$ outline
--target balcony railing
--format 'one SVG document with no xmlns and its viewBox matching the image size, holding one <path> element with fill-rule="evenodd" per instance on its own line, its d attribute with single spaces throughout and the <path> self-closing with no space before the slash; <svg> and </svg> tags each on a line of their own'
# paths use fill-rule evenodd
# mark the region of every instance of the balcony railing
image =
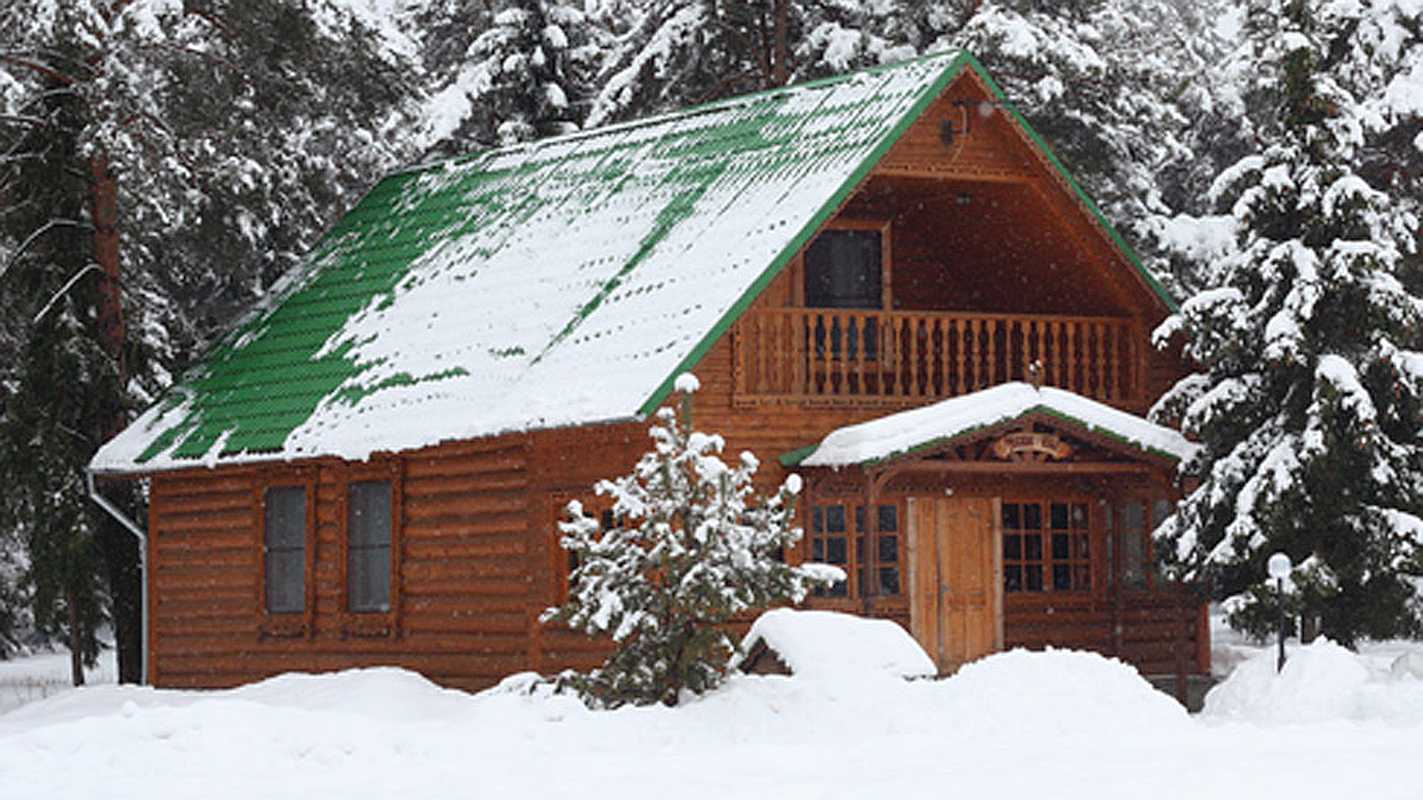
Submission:
<svg viewBox="0 0 1423 800">
<path fill-rule="evenodd" d="M 735 400 L 746 403 L 777 402 L 908 405 L 960 395 L 1005 382 L 1030 380 L 1030 364 L 1040 364 L 1042 382 L 1121 407 L 1144 407 L 1144 333 L 1133 320 L 1123 318 L 971 314 L 967 313 L 787 308 L 747 312 L 734 329 Z"/>
</svg>

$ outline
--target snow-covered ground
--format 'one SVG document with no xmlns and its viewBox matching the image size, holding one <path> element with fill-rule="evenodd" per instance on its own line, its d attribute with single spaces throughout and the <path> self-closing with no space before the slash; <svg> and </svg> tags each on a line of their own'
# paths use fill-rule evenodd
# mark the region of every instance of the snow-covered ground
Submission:
<svg viewBox="0 0 1423 800">
<path fill-rule="evenodd" d="M 26 704 L 72 689 L 69 654 L 66 650 L 58 653 L 46 653 L 8 660 L 0 660 L 0 715 Z M 115 683 L 117 673 L 114 650 L 103 650 L 97 666 L 86 670 L 86 680 L 90 685 Z"/>
<path fill-rule="evenodd" d="M 529 691 L 528 679 L 515 676 L 498 689 L 475 695 L 439 688 L 409 672 L 380 668 L 322 676 L 290 675 L 231 691 L 193 693 L 104 685 L 50 697 L 0 717 L 0 794 L 9 800 L 58 797 L 229 798 L 499 797 L 662 798 L 1008 797 L 1013 798 L 1351 798 L 1419 800 L 1419 764 L 1423 749 L 1423 679 L 1370 670 L 1367 663 L 1335 648 L 1296 649 L 1285 678 L 1256 668 L 1241 688 L 1261 701 L 1192 717 L 1121 664 L 1091 654 L 1009 652 L 970 665 L 948 680 L 909 682 L 880 673 L 736 677 L 723 689 L 679 707 L 590 712 L 573 699 Z M 1329 714 L 1302 722 L 1280 722 L 1279 708 L 1331 692 L 1378 702 L 1317 704 Z"/>
</svg>

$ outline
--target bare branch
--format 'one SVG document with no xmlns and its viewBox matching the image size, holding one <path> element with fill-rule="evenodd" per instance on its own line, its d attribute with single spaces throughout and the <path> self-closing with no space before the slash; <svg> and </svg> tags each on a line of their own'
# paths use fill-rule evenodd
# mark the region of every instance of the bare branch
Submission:
<svg viewBox="0 0 1423 800">
<path fill-rule="evenodd" d="M 91 271 L 103 272 L 99 265 L 91 262 L 68 280 L 60 290 L 53 295 L 32 321 L 33 324 L 39 324 L 57 302 L 81 279 Z"/>
<path fill-rule="evenodd" d="M 58 227 L 77 227 L 83 229 L 89 229 L 90 225 L 86 222 L 78 220 L 60 219 L 51 219 L 27 237 L 0 270 L 0 277 L 4 276 L 8 271 L 23 255 L 28 247 L 49 231 Z"/>
<path fill-rule="evenodd" d="M 0 114 L 0 124 L 7 123 L 20 124 L 27 125 L 38 128 L 46 127 L 48 123 L 44 118 L 26 115 L 12 114 Z"/>
</svg>

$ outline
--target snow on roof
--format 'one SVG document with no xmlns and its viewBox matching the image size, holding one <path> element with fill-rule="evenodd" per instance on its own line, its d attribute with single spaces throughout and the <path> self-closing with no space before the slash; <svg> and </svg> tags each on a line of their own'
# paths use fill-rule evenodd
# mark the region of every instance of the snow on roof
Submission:
<svg viewBox="0 0 1423 800">
<path fill-rule="evenodd" d="M 879 462 L 916 451 L 929 449 L 952 439 L 1035 412 L 1050 414 L 1119 440 L 1135 448 L 1184 462 L 1199 448 L 1177 432 L 1099 402 L 1060 389 L 1013 382 L 832 431 L 808 453 L 797 453 L 782 458 L 791 465 L 836 467 Z"/>
<path fill-rule="evenodd" d="M 521 430 L 635 418 L 655 408 L 670 390 L 672 378 L 690 366 L 828 217 L 901 133 L 972 59 L 965 54 L 940 54 L 834 78 L 733 99 L 650 119 L 478 154 L 385 178 L 325 236 L 283 292 L 224 341 L 162 401 L 101 449 L 90 466 L 101 473 L 148 472 L 188 466 L 324 456 L 364 459 L 371 454 Z"/>
<path fill-rule="evenodd" d="M 935 664 L 903 627 L 890 620 L 874 619 L 834 612 L 781 608 L 765 612 L 755 621 L 742 642 L 741 652 L 749 654 L 758 642 L 762 642 L 776 654 L 795 675 L 803 677 L 822 677 L 832 675 L 882 674 L 902 678 L 933 676 L 937 674 Z"/>
</svg>

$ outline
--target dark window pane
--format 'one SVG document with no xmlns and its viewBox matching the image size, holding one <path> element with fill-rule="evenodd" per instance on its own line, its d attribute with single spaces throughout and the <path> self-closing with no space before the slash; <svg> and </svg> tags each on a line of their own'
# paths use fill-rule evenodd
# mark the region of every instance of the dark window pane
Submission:
<svg viewBox="0 0 1423 800">
<path fill-rule="evenodd" d="M 881 533 L 898 532 L 897 506 L 893 505 L 880 505 L 878 511 L 878 520 L 879 530 Z"/>
<path fill-rule="evenodd" d="M 895 595 L 900 593 L 899 570 L 891 567 L 879 569 L 880 579 L 880 593 L 886 595 Z"/>
<path fill-rule="evenodd" d="M 1042 536 L 1036 535 L 1024 535 L 1024 559 L 1030 561 L 1041 561 L 1043 556 L 1042 549 Z"/>
<path fill-rule="evenodd" d="M 841 581 L 834 584 L 829 591 L 829 596 L 836 597 L 846 597 L 848 594 L 847 582 Z"/>
<path fill-rule="evenodd" d="M 1029 566 L 1024 568 L 1026 588 L 1029 591 L 1043 591 L 1043 574 L 1041 566 Z"/>
<path fill-rule="evenodd" d="M 805 253 L 805 302 L 809 308 L 879 308 L 881 304 L 881 244 L 879 231 L 832 230 L 821 233 Z"/>
<path fill-rule="evenodd" d="M 391 538 L 391 484 L 387 481 L 351 483 L 348 488 L 348 541 L 351 546 L 389 546 Z M 605 512 L 607 521 L 605 525 L 611 525 L 611 512 Z"/>
<path fill-rule="evenodd" d="M 305 607 L 304 584 L 305 560 L 304 549 L 290 550 L 268 551 L 265 562 L 266 570 L 266 608 L 269 613 L 291 613 L 303 611 Z"/>
<path fill-rule="evenodd" d="M 1015 530 L 1021 527 L 1020 507 L 1016 504 L 1004 504 L 1002 508 L 1003 514 L 1003 528 Z"/>
<path fill-rule="evenodd" d="M 812 539 L 812 548 L 811 561 L 820 562 L 824 560 L 824 540 L 820 538 Z"/>
<path fill-rule="evenodd" d="M 1050 507 L 1050 523 L 1052 528 L 1056 530 L 1066 529 L 1068 526 L 1068 506 L 1064 503 L 1053 503 Z"/>
<path fill-rule="evenodd" d="M 1052 588 L 1056 591 L 1066 591 L 1071 589 L 1071 571 L 1069 566 L 1064 564 L 1055 564 L 1052 568 Z"/>
<path fill-rule="evenodd" d="M 266 610 L 273 613 L 302 612 L 305 608 L 306 491 L 304 487 L 275 487 L 267 490 L 265 495 L 264 512 L 265 574 L 264 578 Z"/>
<path fill-rule="evenodd" d="M 856 570 L 856 584 L 862 596 L 866 592 L 865 572 L 863 568 Z"/>
<path fill-rule="evenodd" d="M 1052 558 L 1055 560 L 1067 560 L 1070 556 L 1070 538 L 1068 534 L 1052 534 Z"/>
<path fill-rule="evenodd" d="M 1041 506 L 1034 504 L 1026 504 L 1023 508 L 1023 528 L 1030 530 L 1037 530 L 1042 528 L 1042 521 Z"/>
<path fill-rule="evenodd" d="M 371 547 L 350 550 L 348 558 L 348 603 L 350 611 L 384 611 L 389 609 L 390 571 L 390 547 Z"/>
<path fill-rule="evenodd" d="M 812 512 L 812 528 L 813 532 L 818 533 L 824 532 L 824 512 L 822 506 L 814 506 Z"/>
<path fill-rule="evenodd" d="M 1146 584 L 1145 563 L 1145 550 L 1144 533 L 1136 532 L 1128 532 L 1121 535 L 1121 563 L 1123 585 L 1129 588 L 1144 589 Z"/>
<path fill-rule="evenodd" d="M 1022 567 L 1017 565 L 1008 565 L 1004 571 L 1004 586 L 1005 592 L 1018 592 L 1022 590 Z"/>
<path fill-rule="evenodd" d="M 268 489 L 266 493 L 265 512 L 266 528 L 265 535 L 266 546 L 270 549 L 304 548 L 306 529 L 306 492 L 304 487 L 276 487 Z"/>
<path fill-rule="evenodd" d="M 830 537 L 826 539 L 826 553 L 825 562 L 832 564 L 842 564 L 847 563 L 847 543 L 845 537 Z"/>
<path fill-rule="evenodd" d="M 865 532 L 865 508 L 862 506 L 855 506 L 855 530 L 858 532 Z"/>
<path fill-rule="evenodd" d="M 887 535 L 878 537 L 878 557 L 881 563 L 897 563 L 899 559 L 898 555 L 897 536 L 891 535 Z"/>
<path fill-rule="evenodd" d="M 862 562 L 865 560 L 865 536 L 857 536 L 855 542 L 855 546 L 856 562 Z"/>
<path fill-rule="evenodd" d="M 831 505 L 826 508 L 826 531 L 837 533 L 846 531 L 846 517 L 844 505 Z"/>
<path fill-rule="evenodd" d="M 1090 555 L 1089 549 L 1090 547 L 1090 535 L 1083 533 L 1075 535 L 1077 545 L 1074 554 L 1074 558 L 1081 559 L 1087 559 Z"/>
<path fill-rule="evenodd" d="M 383 611 L 389 609 L 391 537 L 391 485 L 387 480 L 350 483 L 347 495 L 347 606 L 350 611 Z M 612 527 L 611 511 L 604 511 L 604 527 Z"/>
<path fill-rule="evenodd" d="M 1072 505 L 1072 527 L 1076 529 L 1084 529 L 1088 527 L 1089 519 L 1087 505 L 1081 503 Z"/>
<path fill-rule="evenodd" d="M 1140 502 L 1133 501 L 1125 504 L 1122 509 L 1122 517 L 1121 522 L 1123 531 L 1132 532 L 1142 532 L 1145 528 L 1145 505 Z"/>
<path fill-rule="evenodd" d="M 1016 535 L 1007 535 L 1003 536 L 1004 556 L 1005 560 L 1021 560 L 1022 556 L 1022 536 Z"/>
</svg>

